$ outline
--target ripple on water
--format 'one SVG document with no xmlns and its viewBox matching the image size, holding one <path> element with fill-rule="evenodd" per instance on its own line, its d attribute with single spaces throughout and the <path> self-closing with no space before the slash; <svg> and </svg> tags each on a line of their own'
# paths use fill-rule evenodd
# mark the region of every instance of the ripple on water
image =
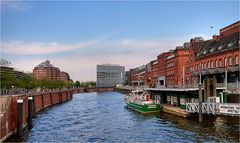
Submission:
<svg viewBox="0 0 240 143">
<path fill-rule="evenodd" d="M 228 142 L 237 142 L 239 137 L 239 125 L 237 119 L 232 120 L 232 118 L 204 118 L 204 123 L 199 124 L 196 119 L 185 119 L 163 113 L 155 115 L 144 116 L 127 108 L 123 100 L 123 95 L 115 92 L 103 92 L 101 93 L 90 93 L 76 94 L 73 96 L 73 100 L 50 108 L 42 112 L 36 116 L 33 121 L 33 129 L 26 135 L 25 140 L 21 140 L 19 141 L 34 142 L 112 142 L 116 141 L 121 142 L 215 142 L 219 141 Z"/>
</svg>

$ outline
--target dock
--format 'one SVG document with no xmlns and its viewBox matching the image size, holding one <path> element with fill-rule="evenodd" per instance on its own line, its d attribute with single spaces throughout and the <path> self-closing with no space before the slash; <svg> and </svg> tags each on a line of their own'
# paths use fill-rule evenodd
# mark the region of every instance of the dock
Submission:
<svg viewBox="0 0 240 143">
<path fill-rule="evenodd" d="M 194 116 L 190 113 L 186 112 L 187 111 L 176 106 L 173 106 L 165 104 L 161 104 L 161 110 L 164 112 L 168 113 L 182 117 L 186 118 Z"/>
</svg>

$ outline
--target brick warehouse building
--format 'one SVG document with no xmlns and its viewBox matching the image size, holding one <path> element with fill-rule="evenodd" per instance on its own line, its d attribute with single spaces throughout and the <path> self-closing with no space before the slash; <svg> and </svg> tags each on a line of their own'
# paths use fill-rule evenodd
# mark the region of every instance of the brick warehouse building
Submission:
<svg viewBox="0 0 240 143">
<path fill-rule="evenodd" d="M 187 61 L 189 57 L 189 47 L 178 46 L 174 51 L 170 52 L 169 53 L 167 57 L 165 58 L 166 62 L 166 68 L 165 66 L 166 74 L 165 72 L 166 82 L 166 87 L 181 87 L 185 85 L 185 80 L 184 80 L 186 76 L 185 67 Z"/>
<path fill-rule="evenodd" d="M 34 66 L 33 73 L 33 77 L 37 79 L 41 79 L 58 80 L 70 80 L 69 74 L 65 72 L 61 72 L 58 68 L 52 65 L 49 60 L 46 61 L 41 63 L 35 67 Z"/>
<path fill-rule="evenodd" d="M 156 87 L 156 85 L 158 77 L 158 61 L 156 60 L 154 60 L 152 61 L 146 65 L 145 72 L 143 76 L 144 80 L 144 84 L 145 86 Z"/>
<path fill-rule="evenodd" d="M 145 67 L 145 72 L 138 70 L 134 69 L 130 70 L 130 75 L 135 75 L 139 72 L 143 76 L 144 82 L 145 86 L 153 87 L 157 84 L 157 87 L 178 87 L 195 86 L 199 82 L 200 66 L 201 68 L 202 81 L 207 77 L 213 77 L 217 78 L 218 85 L 224 84 L 225 76 L 227 72 L 227 80 L 230 84 L 228 85 L 231 87 L 233 82 L 234 83 L 238 84 L 239 80 L 239 44 L 239 32 L 240 22 L 238 21 L 220 30 L 220 35 L 214 35 L 213 38 L 209 40 L 205 40 L 201 37 L 196 37 L 187 42 L 182 46 L 178 46 L 175 50 L 171 50 L 168 52 L 162 53 L 158 55 L 156 65 L 154 66 L 153 62 L 148 63 Z M 138 85 L 131 82 L 132 81 L 136 82 L 136 77 L 130 76 L 130 81 L 129 85 Z M 152 80 L 154 78 L 156 79 L 156 66 L 158 71 L 157 80 Z"/>
<path fill-rule="evenodd" d="M 129 85 L 138 86 L 138 85 L 143 86 L 145 82 L 144 79 L 145 72 L 146 66 L 147 65 L 143 65 L 136 68 L 132 69 L 130 69 L 129 76 L 130 80 L 129 81 Z"/>
<path fill-rule="evenodd" d="M 60 71 L 60 80 L 66 81 L 70 81 L 70 77 L 68 73 L 63 71 Z"/>
<path fill-rule="evenodd" d="M 238 21 L 220 30 L 220 35 L 215 35 L 209 40 L 204 41 L 203 39 L 198 41 L 191 39 L 190 57 L 188 61 L 187 80 L 186 78 L 188 84 L 195 84 L 199 82 L 199 77 L 200 71 L 202 76 L 202 80 L 207 77 L 210 78 L 212 77 L 217 79 L 217 83 L 221 84 L 225 83 L 226 78 L 230 88 L 231 87 L 236 86 L 235 83 L 239 82 L 239 62 L 240 48 L 239 44 L 240 44 L 239 38 L 240 22 Z M 227 78 L 224 76 L 227 75 Z"/>
</svg>

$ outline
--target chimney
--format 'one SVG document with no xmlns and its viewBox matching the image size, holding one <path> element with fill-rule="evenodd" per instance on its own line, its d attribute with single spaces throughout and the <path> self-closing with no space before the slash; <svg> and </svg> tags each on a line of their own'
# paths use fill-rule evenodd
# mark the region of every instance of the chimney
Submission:
<svg viewBox="0 0 240 143">
<path fill-rule="evenodd" d="M 217 41 L 219 39 L 219 35 L 213 35 L 212 38 L 213 41 Z"/>
<path fill-rule="evenodd" d="M 50 64 L 50 61 L 48 60 L 44 61 L 49 64 Z"/>
</svg>

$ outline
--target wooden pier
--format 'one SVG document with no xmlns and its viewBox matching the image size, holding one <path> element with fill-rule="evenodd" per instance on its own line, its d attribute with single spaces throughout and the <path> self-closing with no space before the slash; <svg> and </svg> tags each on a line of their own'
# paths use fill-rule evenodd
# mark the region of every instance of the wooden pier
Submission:
<svg viewBox="0 0 240 143">
<path fill-rule="evenodd" d="M 186 110 L 179 108 L 180 107 L 165 104 L 161 104 L 161 110 L 164 112 L 168 113 L 182 117 L 186 118 L 194 116 L 190 113 L 186 112 Z"/>
</svg>

